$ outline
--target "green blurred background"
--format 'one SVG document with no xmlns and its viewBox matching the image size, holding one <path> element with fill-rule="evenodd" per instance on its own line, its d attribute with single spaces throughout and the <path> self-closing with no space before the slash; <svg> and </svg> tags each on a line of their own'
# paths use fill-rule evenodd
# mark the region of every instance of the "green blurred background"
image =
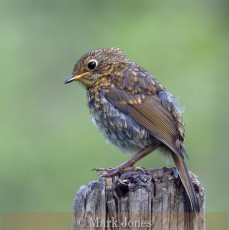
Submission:
<svg viewBox="0 0 229 230">
<path fill-rule="evenodd" d="M 229 160 L 228 141 L 229 95 L 228 84 L 229 58 L 228 1 L 123 1 L 33 1 L 9 0 L 0 2 L 0 64 L 1 68 L 0 99 L 1 122 L 0 129 L 0 212 L 71 212 L 74 194 L 80 186 L 98 178 L 98 174 L 90 170 L 95 167 L 107 167 L 116 166 L 131 156 L 122 153 L 114 147 L 106 144 L 103 137 L 92 123 L 86 103 L 86 93 L 80 84 L 63 85 L 63 81 L 71 72 L 76 60 L 85 52 L 96 48 L 118 46 L 133 60 L 153 74 L 170 92 L 178 97 L 180 103 L 185 109 L 184 119 L 186 130 L 186 139 L 185 143 L 190 159 L 187 163 L 189 169 L 198 175 L 206 190 L 206 211 L 211 212 L 222 212 L 229 213 L 229 175 L 228 164 Z M 150 155 L 137 164 L 146 167 L 158 167 L 167 166 L 159 153 Z"/>
</svg>

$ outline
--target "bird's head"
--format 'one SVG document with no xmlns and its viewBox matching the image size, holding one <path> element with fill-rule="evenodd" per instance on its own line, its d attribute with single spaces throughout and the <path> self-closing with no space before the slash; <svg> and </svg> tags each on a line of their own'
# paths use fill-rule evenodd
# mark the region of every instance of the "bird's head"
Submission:
<svg viewBox="0 0 229 230">
<path fill-rule="evenodd" d="M 65 83 L 69 83 L 75 81 L 80 81 L 87 88 L 93 85 L 96 81 L 102 77 L 111 75 L 113 71 L 121 71 L 126 68 L 128 67 L 128 63 L 129 61 L 124 53 L 118 48 L 105 48 L 101 49 L 98 49 L 85 53 L 76 63 L 73 70 L 72 75 L 65 80 Z"/>
</svg>

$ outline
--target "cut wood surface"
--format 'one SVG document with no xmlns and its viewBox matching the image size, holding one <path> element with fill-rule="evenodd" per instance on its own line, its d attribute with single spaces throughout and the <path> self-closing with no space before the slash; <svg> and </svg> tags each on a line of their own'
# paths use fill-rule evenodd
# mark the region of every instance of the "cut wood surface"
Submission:
<svg viewBox="0 0 229 230">
<path fill-rule="evenodd" d="M 190 172 L 191 178 L 194 184 L 194 188 L 200 205 L 200 212 L 196 213 L 190 211 L 191 209 L 189 199 L 179 178 L 175 169 L 163 168 L 161 169 L 149 169 L 142 171 L 132 171 L 110 177 L 100 177 L 98 181 L 94 181 L 85 186 L 82 186 L 75 196 L 73 208 L 72 226 L 72 230 L 85 229 L 129 229 L 182 230 L 205 230 L 205 217 L 204 213 L 205 201 L 205 194 L 204 189 L 197 176 Z"/>
</svg>

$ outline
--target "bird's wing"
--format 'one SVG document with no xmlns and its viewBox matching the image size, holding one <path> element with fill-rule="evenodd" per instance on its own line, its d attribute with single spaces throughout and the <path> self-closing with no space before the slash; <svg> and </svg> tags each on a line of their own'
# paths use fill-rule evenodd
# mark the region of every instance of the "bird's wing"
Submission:
<svg viewBox="0 0 229 230">
<path fill-rule="evenodd" d="M 106 95 L 107 100 L 112 104 L 118 109 L 133 119 L 139 124 L 145 128 L 155 137 L 166 145 L 170 149 L 181 157 L 183 158 L 183 144 L 179 137 L 177 127 L 171 112 L 163 106 L 157 94 L 153 95 L 134 94 L 125 90 L 119 89 L 115 87 L 109 90 Z"/>
</svg>

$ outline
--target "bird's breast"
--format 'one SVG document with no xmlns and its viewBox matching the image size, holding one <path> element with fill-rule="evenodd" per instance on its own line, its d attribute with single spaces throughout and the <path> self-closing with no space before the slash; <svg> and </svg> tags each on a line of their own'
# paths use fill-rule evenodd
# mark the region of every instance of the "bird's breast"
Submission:
<svg viewBox="0 0 229 230">
<path fill-rule="evenodd" d="M 113 144 L 120 148 L 122 151 L 129 152 L 136 152 L 142 149 L 156 141 L 154 137 L 143 127 L 141 126 L 135 121 L 127 115 L 123 113 L 114 106 L 107 100 L 105 96 L 105 92 L 102 90 L 98 92 L 88 92 L 88 105 L 93 118 L 92 119 L 94 123 L 97 127 L 105 136 L 108 142 Z"/>
</svg>

